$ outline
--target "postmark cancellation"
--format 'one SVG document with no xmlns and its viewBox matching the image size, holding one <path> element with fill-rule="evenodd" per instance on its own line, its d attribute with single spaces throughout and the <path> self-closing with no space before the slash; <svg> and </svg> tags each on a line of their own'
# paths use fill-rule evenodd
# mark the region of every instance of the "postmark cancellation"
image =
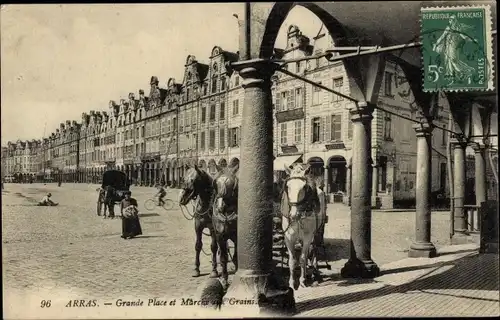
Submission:
<svg viewBox="0 0 500 320">
<path fill-rule="evenodd" d="M 423 78 L 423 88 L 425 92 L 446 91 L 486 91 L 494 89 L 492 30 L 491 10 L 489 5 L 475 5 L 473 6 L 427 7 L 421 9 L 421 31 Z"/>
</svg>

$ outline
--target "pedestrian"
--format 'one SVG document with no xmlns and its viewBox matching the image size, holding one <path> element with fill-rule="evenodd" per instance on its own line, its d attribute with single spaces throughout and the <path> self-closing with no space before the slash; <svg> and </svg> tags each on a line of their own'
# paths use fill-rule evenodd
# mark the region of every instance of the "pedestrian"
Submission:
<svg viewBox="0 0 500 320">
<path fill-rule="evenodd" d="M 120 207 L 122 219 L 122 239 L 130 239 L 138 235 L 142 235 L 142 230 L 139 219 L 138 214 L 138 205 L 136 199 L 131 198 L 131 192 L 127 191 L 125 194 L 125 199 L 121 200 Z"/>
</svg>

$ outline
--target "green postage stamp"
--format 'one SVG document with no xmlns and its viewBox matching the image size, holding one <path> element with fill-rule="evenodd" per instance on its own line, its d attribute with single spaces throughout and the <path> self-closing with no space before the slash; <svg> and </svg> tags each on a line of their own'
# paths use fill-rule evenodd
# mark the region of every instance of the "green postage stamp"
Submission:
<svg viewBox="0 0 500 320">
<path fill-rule="evenodd" d="M 423 88 L 425 92 L 444 91 L 482 91 L 494 89 L 493 72 L 492 25 L 490 6 L 484 5 L 474 5 L 470 6 L 430 7 L 421 9 L 421 32 L 423 76 Z"/>
</svg>

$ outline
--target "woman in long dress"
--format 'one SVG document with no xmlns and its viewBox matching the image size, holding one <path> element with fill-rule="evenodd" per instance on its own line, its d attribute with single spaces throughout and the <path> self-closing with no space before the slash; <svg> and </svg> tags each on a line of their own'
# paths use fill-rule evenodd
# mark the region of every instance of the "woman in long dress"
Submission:
<svg viewBox="0 0 500 320">
<path fill-rule="evenodd" d="M 120 204 L 120 209 L 122 217 L 122 238 L 126 239 L 130 239 L 138 235 L 142 235 L 142 229 L 139 221 L 138 212 L 138 205 L 136 199 L 131 198 L 131 193 L 129 190 L 125 195 L 125 199 L 122 200 Z"/>
<path fill-rule="evenodd" d="M 464 80 L 466 79 L 470 80 L 475 71 L 473 67 L 469 66 L 466 62 L 462 61 L 460 57 L 460 46 L 463 41 L 474 41 L 464 33 L 468 30 L 473 29 L 471 26 L 458 22 L 456 16 L 452 15 L 449 20 L 449 24 L 433 46 L 433 50 L 441 55 L 444 61 L 443 65 L 446 76 L 452 79 Z"/>
</svg>

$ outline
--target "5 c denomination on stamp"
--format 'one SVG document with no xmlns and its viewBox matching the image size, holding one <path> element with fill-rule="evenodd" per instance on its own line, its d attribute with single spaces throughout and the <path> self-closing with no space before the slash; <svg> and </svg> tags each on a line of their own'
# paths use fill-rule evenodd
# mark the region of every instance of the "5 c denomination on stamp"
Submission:
<svg viewBox="0 0 500 320">
<path fill-rule="evenodd" d="M 421 9 L 421 33 L 423 69 L 423 87 L 425 92 L 442 91 L 473 91 L 494 90 L 492 68 L 493 62 L 491 16 L 490 6 L 484 5 L 475 5 L 473 6 L 431 7 Z"/>
</svg>

